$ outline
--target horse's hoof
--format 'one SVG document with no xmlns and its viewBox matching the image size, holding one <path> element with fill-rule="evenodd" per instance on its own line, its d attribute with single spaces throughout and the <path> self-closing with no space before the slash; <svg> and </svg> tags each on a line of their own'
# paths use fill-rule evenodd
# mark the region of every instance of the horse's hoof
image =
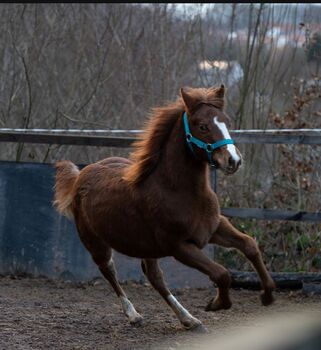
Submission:
<svg viewBox="0 0 321 350">
<path fill-rule="evenodd" d="M 192 317 L 192 318 L 181 321 L 183 326 L 186 329 L 184 330 L 192 331 L 198 333 L 206 333 L 208 332 L 205 326 L 203 326 L 202 322 L 196 318 L 194 317 Z"/>
<path fill-rule="evenodd" d="M 272 292 L 270 292 L 262 291 L 260 296 L 261 302 L 263 306 L 268 306 L 272 304 L 275 300 L 273 296 Z"/>
<path fill-rule="evenodd" d="M 138 314 L 138 315 L 131 319 L 130 318 L 130 323 L 132 326 L 139 327 L 143 325 L 143 318 L 142 316 Z"/>
<path fill-rule="evenodd" d="M 202 324 L 197 324 L 193 327 L 188 329 L 190 331 L 201 334 L 208 334 L 209 332 L 207 328 L 201 323 Z"/>
<path fill-rule="evenodd" d="M 184 328 L 189 331 L 192 331 L 196 333 L 208 333 L 208 331 L 206 327 L 200 321 L 196 319 L 194 319 L 194 322 L 186 322 L 185 324 L 183 323 Z"/>
<path fill-rule="evenodd" d="M 211 311 L 213 312 L 221 310 L 226 310 L 230 309 L 232 305 L 231 301 L 225 302 L 225 303 L 219 300 L 214 300 L 212 299 L 208 304 L 205 309 L 205 311 Z"/>
</svg>

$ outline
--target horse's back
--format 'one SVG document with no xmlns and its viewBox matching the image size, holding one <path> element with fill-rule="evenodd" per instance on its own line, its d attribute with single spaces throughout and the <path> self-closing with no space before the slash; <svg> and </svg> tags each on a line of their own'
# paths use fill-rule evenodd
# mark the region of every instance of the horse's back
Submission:
<svg viewBox="0 0 321 350">
<path fill-rule="evenodd" d="M 117 166 L 121 167 L 126 165 L 130 165 L 132 163 L 129 159 L 121 157 L 111 157 L 104 159 L 96 163 L 93 164 L 96 164 L 110 166 L 117 167 Z"/>
<path fill-rule="evenodd" d="M 103 176 L 108 176 L 108 179 L 119 176 L 122 177 L 123 169 L 131 164 L 131 161 L 125 158 L 119 157 L 110 157 L 105 159 L 104 159 L 95 163 L 90 164 L 84 167 L 80 172 L 78 180 L 78 186 L 85 181 L 87 185 L 93 181 L 95 182 L 96 181 Z M 88 182 L 89 178 L 93 180 Z"/>
<path fill-rule="evenodd" d="M 94 195 L 117 190 L 119 186 L 123 187 L 127 187 L 122 178 L 124 168 L 130 165 L 131 163 L 128 159 L 119 157 L 110 157 L 95 163 L 90 164 L 85 167 L 81 170 L 77 180 L 76 186 L 76 190 L 82 194 L 84 198 L 84 194 L 89 195 L 91 194 Z"/>
</svg>

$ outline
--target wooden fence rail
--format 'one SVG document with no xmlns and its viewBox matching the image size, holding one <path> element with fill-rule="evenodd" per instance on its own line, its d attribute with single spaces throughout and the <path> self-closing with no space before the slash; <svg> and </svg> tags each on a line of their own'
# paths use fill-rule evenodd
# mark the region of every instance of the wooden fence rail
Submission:
<svg viewBox="0 0 321 350">
<path fill-rule="evenodd" d="M 99 146 L 112 147 L 130 147 L 137 137 L 129 136 L 110 136 L 110 134 L 115 135 L 115 132 L 131 133 L 130 130 L 70 130 L 68 135 L 68 129 L 66 132 L 42 129 L 0 129 L 0 142 L 16 142 L 50 144 L 73 145 Z M 246 144 L 250 143 L 255 144 L 294 144 L 317 145 L 321 145 L 321 129 L 304 129 L 292 130 L 287 129 L 283 130 L 243 130 L 231 131 L 231 136 L 237 143 Z M 139 130 L 135 130 L 135 134 L 139 134 Z M 103 132 L 105 135 L 101 135 Z"/>
</svg>

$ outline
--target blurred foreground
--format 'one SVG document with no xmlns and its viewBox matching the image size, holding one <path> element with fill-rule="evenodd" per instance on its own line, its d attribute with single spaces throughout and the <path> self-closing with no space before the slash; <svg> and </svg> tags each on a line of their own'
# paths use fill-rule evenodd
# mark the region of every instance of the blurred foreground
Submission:
<svg viewBox="0 0 321 350">
<path fill-rule="evenodd" d="M 255 321 L 255 326 L 241 325 L 243 326 L 236 325 L 236 329 L 218 338 L 211 337 L 203 342 L 191 347 L 191 349 L 206 350 L 214 349 L 225 350 L 317 350 L 321 350 L 321 310 L 317 311 L 287 313 L 265 317 L 261 317 Z"/>
</svg>

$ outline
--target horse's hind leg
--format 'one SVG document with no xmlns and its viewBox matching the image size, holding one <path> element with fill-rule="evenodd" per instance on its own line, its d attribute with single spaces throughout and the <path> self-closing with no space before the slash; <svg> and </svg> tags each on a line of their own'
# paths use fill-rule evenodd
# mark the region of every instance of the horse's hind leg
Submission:
<svg viewBox="0 0 321 350">
<path fill-rule="evenodd" d="M 87 249 L 91 254 L 94 261 L 103 275 L 109 282 L 115 291 L 120 300 L 124 314 L 127 316 L 131 324 L 141 325 L 142 321 L 142 317 L 135 309 L 133 305 L 127 297 L 124 291 L 119 284 L 117 277 L 117 275 L 112 257 L 112 252 L 111 248 L 91 234 L 83 228 L 80 231 L 79 226 L 81 225 L 77 225 L 81 240 Z M 86 235 L 83 233 L 87 233 Z"/>
<path fill-rule="evenodd" d="M 142 321 L 142 317 L 135 309 L 133 305 L 127 297 L 124 291 L 119 284 L 113 260 L 111 257 L 109 261 L 101 262 L 97 264 L 100 270 L 103 275 L 110 283 L 115 291 L 117 295 L 120 299 L 123 311 L 128 318 L 131 324 L 141 325 Z"/>
<path fill-rule="evenodd" d="M 221 216 L 221 221 L 219 226 L 217 230 L 213 235 L 209 243 L 214 243 L 225 247 L 232 248 L 236 248 L 242 252 L 250 261 L 256 270 L 261 280 L 263 291 L 261 295 L 261 300 L 263 305 L 267 305 L 271 304 L 274 300 L 272 292 L 275 288 L 275 284 L 272 278 L 266 268 L 263 261 L 261 254 L 255 241 L 253 238 L 237 230 L 225 217 Z"/>
<path fill-rule="evenodd" d="M 182 325 L 187 329 L 191 330 L 195 330 L 202 331 L 206 332 L 206 329 L 199 320 L 192 316 L 176 299 L 171 293 L 167 287 L 163 277 L 163 273 L 159 266 L 157 259 L 143 259 L 142 262 L 142 269 L 144 273 L 147 277 L 153 287 L 157 290 L 167 303 L 172 309 L 177 316 Z"/>
</svg>

